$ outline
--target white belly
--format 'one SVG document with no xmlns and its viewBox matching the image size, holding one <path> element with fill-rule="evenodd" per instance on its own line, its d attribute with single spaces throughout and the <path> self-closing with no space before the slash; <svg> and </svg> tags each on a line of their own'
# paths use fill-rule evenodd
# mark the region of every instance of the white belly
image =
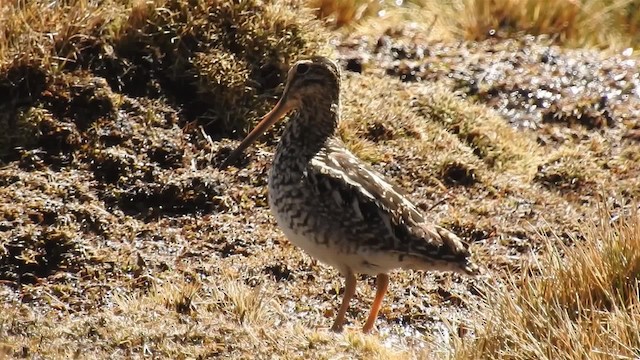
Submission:
<svg viewBox="0 0 640 360">
<path fill-rule="evenodd" d="M 305 194 L 305 190 L 298 188 L 304 184 L 278 186 L 278 188 L 273 188 L 273 180 L 270 176 L 269 183 L 269 204 L 280 228 L 291 243 L 304 250 L 307 254 L 323 263 L 333 267 L 343 273 L 352 272 L 373 275 L 384 273 L 400 266 L 397 256 L 391 253 L 377 251 L 360 247 L 342 235 L 340 229 L 344 225 L 327 223 L 330 219 L 307 218 L 302 222 L 305 213 L 309 216 L 320 216 L 313 208 L 304 208 L 318 202 L 317 199 L 300 199 L 300 194 Z M 289 194 L 297 194 L 293 197 Z"/>
<path fill-rule="evenodd" d="M 308 254 L 326 264 L 337 268 L 341 271 L 344 263 L 339 255 L 339 249 L 336 248 L 335 244 L 322 244 L 317 242 L 310 236 L 306 236 L 299 233 L 289 227 L 290 223 L 285 214 L 281 214 L 272 206 L 272 211 L 277 221 L 279 227 L 290 242 L 296 246 L 304 250 Z"/>
<path fill-rule="evenodd" d="M 363 251 L 363 249 L 349 252 L 344 250 L 340 244 L 340 239 L 333 239 L 327 244 L 316 242 L 313 237 L 303 235 L 290 228 L 288 219 L 274 208 L 271 209 L 276 219 L 279 227 L 291 243 L 305 251 L 307 254 L 325 264 L 333 267 L 344 274 L 351 272 L 363 274 L 374 275 L 381 273 L 386 273 L 393 269 L 400 267 L 396 256 L 387 253 Z"/>
</svg>

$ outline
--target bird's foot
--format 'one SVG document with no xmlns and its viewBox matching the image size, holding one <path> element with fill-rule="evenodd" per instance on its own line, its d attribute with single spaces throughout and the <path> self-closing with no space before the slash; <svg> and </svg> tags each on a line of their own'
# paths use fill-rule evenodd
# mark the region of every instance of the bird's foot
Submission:
<svg viewBox="0 0 640 360">
<path fill-rule="evenodd" d="M 375 325 L 367 328 L 366 326 L 362 328 L 362 333 L 368 335 L 375 335 L 379 334 L 379 330 L 378 329 Z"/>
<path fill-rule="evenodd" d="M 332 327 L 329 329 L 333 332 L 337 333 L 341 333 L 344 329 L 344 328 L 343 324 L 338 324 L 334 323 Z"/>
</svg>

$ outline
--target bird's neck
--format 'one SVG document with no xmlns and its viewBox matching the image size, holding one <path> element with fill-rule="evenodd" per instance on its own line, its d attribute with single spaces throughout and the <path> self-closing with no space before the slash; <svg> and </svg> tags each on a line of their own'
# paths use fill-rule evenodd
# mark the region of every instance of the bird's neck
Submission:
<svg viewBox="0 0 640 360">
<path fill-rule="evenodd" d="M 305 163 L 309 161 L 324 147 L 327 140 L 331 137 L 335 136 L 340 116 L 339 100 L 331 101 L 327 99 L 313 99 L 313 102 L 303 103 L 296 113 L 287 124 L 277 149 L 275 161 L 285 161 L 293 159 L 297 162 L 301 163 Z"/>
</svg>

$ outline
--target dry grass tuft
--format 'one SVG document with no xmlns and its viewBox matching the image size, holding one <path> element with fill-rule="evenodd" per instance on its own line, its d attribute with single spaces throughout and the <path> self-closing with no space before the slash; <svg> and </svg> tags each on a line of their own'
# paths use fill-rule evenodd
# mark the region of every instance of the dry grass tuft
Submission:
<svg viewBox="0 0 640 360">
<path fill-rule="evenodd" d="M 226 280 L 221 283 L 219 288 L 213 291 L 213 300 L 216 307 L 220 310 L 230 313 L 240 324 L 256 324 L 265 325 L 272 317 L 274 309 L 278 309 L 274 299 L 263 293 L 260 286 L 252 288 L 237 280 Z"/>
<path fill-rule="evenodd" d="M 157 291 L 158 295 L 164 298 L 165 306 L 170 309 L 174 309 L 178 313 L 187 315 L 192 313 L 195 308 L 194 300 L 197 300 L 201 287 L 201 283 L 185 283 L 180 286 L 173 288 L 174 284 L 167 284 L 167 287 L 170 287 L 170 291 Z"/>
<path fill-rule="evenodd" d="M 545 34 L 553 36 L 558 43 L 577 47 L 590 45 L 606 48 L 622 48 L 639 45 L 640 39 L 637 31 L 640 26 L 640 17 L 637 3 L 625 0 L 602 1 L 596 0 L 579 1 L 571 0 L 528 0 L 524 1 L 510 0 L 487 1 L 477 0 L 461 0 L 456 3 L 460 11 L 458 25 L 465 38 L 471 40 L 480 40 L 495 36 L 507 37 L 520 32 L 536 35 Z"/>
<path fill-rule="evenodd" d="M 640 8 L 637 2 L 626 0 L 613 0 L 609 1 L 591 0 L 582 1 L 570 0 L 495 0 L 491 1 L 479 0 L 457 0 L 445 2 L 434 0 L 418 0 L 399 2 L 385 1 L 379 2 L 360 0 L 343 1 L 327 0 L 316 0 L 310 2 L 309 6 L 317 10 L 316 15 L 327 20 L 334 27 L 356 28 L 357 33 L 368 34 L 367 28 L 377 29 L 398 27 L 400 23 L 417 22 L 419 27 L 423 27 L 421 36 L 429 36 L 435 39 L 449 39 L 454 38 L 477 41 L 495 37 L 506 38 L 523 33 L 535 35 L 549 35 L 559 44 L 572 47 L 593 46 L 601 48 L 619 50 L 630 47 L 637 47 L 640 43 Z"/>
<path fill-rule="evenodd" d="M 535 34 L 556 34 L 561 41 L 566 41 L 576 29 L 574 27 L 580 11 L 580 4 L 576 1 L 570 0 L 550 1 L 544 0 L 524 1 L 526 2 L 509 0 L 491 1 L 464 0 L 458 3 L 465 9 L 460 20 L 460 24 L 466 38 L 472 40 L 480 40 L 497 34 L 496 32 L 505 33 L 499 35 L 506 35 L 512 32 L 522 31 Z"/>
<path fill-rule="evenodd" d="M 548 239 L 546 252 L 523 277 L 512 275 L 508 283 L 517 290 L 512 293 L 494 289 L 501 295 L 486 308 L 486 324 L 474 341 L 458 343 L 455 358 L 461 359 L 476 358 L 499 358 L 503 359 L 524 358 L 548 359 L 569 358 L 609 359 L 614 358 L 636 358 L 640 353 L 640 302 L 638 296 L 640 291 L 640 217 L 637 211 L 622 216 L 617 220 L 612 220 L 609 213 L 602 211 L 599 223 L 585 227 L 586 242 L 580 243 L 574 248 L 565 247 L 560 241 Z"/>
<path fill-rule="evenodd" d="M 328 24 L 336 28 L 352 24 L 368 17 L 376 15 L 384 6 L 381 1 L 369 0 L 349 0 L 345 1 L 327 0 L 309 0 L 307 6 L 314 10 L 317 17 L 324 20 Z"/>
<path fill-rule="evenodd" d="M 392 351 L 383 345 L 377 336 L 364 334 L 357 332 L 349 332 L 344 333 L 344 340 L 346 348 L 350 349 L 361 356 L 372 359 L 403 359 L 408 358 L 407 354 Z"/>
</svg>

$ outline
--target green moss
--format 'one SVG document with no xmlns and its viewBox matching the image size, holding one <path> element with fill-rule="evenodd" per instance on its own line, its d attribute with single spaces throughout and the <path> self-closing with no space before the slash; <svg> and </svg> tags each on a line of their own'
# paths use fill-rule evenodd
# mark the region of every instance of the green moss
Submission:
<svg viewBox="0 0 640 360">
<path fill-rule="evenodd" d="M 539 152 L 538 146 L 528 135 L 512 129 L 507 122 L 484 106 L 471 103 L 458 97 L 449 90 L 436 87 L 426 89 L 416 89 L 413 105 L 417 112 L 429 120 L 442 124 L 451 132 L 457 135 L 459 139 L 473 148 L 475 154 L 491 167 L 499 169 L 511 169 L 523 174 L 530 172 Z"/>
<path fill-rule="evenodd" d="M 160 72 L 161 84 L 180 102 L 188 109 L 186 116 L 199 118 L 209 132 L 222 135 L 247 130 L 253 118 L 268 108 L 267 99 L 277 95 L 277 87 L 283 82 L 288 65 L 300 56 L 316 54 L 322 46 L 322 30 L 312 19 L 307 10 L 293 6 L 284 6 L 275 1 L 265 2 L 254 0 L 236 2 L 216 1 L 185 1 L 173 0 L 155 8 L 144 7 L 133 10 L 128 23 L 121 31 L 122 35 L 115 42 L 116 52 L 134 61 L 134 66 L 144 67 L 144 61 L 153 61 Z"/>
<path fill-rule="evenodd" d="M 47 82 L 41 79 L 39 86 L 33 86 L 33 77 L 25 76 L 24 64 L 40 71 L 42 79 L 54 79 L 67 73 L 80 70 L 105 79 L 114 92 L 131 96 L 166 97 L 171 104 L 182 108 L 185 122 L 198 121 L 208 132 L 221 136 L 244 132 L 250 128 L 252 120 L 269 107 L 270 100 L 278 95 L 289 64 L 301 56 L 316 55 L 324 52 L 327 35 L 308 9 L 297 2 L 282 3 L 275 1 L 166 0 L 153 2 L 106 2 L 97 7 L 91 4 L 63 5 L 41 8 L 28 6 L 23 8 L 23 18 L 8 17 L 6 22 L 15 26 L 16 36 L 11 36 L 12 43 L 0 44 L 1 55 L 0 64 L 7 64 L 0 73 L 5 74 L 6 80 L 0 77 L 0 99 L 9 99 L 14 104 L 26 97 L 28 102 L 35 103 Z M 52 35 L 51 41 L 38 43 L 31 35 L 34 30 L 22 23 L 30 20 L 34 29 L 46 28 Z M 28 61 L 19 62 L 7 61 L 17 54 Z M 0 145 L 0 149 L 6 149 L 8 145 Z"/>
<path fill-rule="evenodd" d="M 597 165 L 593 161 L 594 157 L 587 151 L 577 148 L 561 148 L 549 156 L 543 163 L 538 166 L 538 170 L 534 178 L 535 181 L 551 189 L 562 190 L 577 190 L 589 184 L 596 184 L 600 181 L 601 171 Z"/>
<path fill-rule="evenodd" d="M 0 135 L 0 162 L 15 153 L 15 148 L 27 148 L 35 144 L 37 137 L 37 126 L 41 119 L 47 115 L 38 110 L 30 108 L 33 102 L 43 91 L 51 79 L 43 69 L 40 62 L 27 56 L 16 58 L 0 67 L 0 129 L 4 129 Z"/>
<path fill-rule="evenodd" d="M 233 129 L 238 131 L 243 129 L 237 127 L 238 123 L 242 126 L 245 122 L 237 119 L 246 119 L 258 116 L 256 109 L 256 89 L 251 86 L 249 65 L 245 61 L 237 58 L 233 53 L 222 51 L 214 51 L 209 54 L 199 53 L 194 56 L 194 63 L 193 76 L 196 81 L 196 91 L 209 108 L 208 114 L 218 120 L 219 126 L 217 130 Z"/>
<path fill-rule="evenodd" d="M 0 128 L 8 130 L 0 133 L 0 159 L 6 158 L 15 153 L 14 150 L 18 148 L 29 148 L 37 143 L 38 133 L 38 124 L 41 118 L 44 114 L 39 110 L 34 108 L 19 109 L 15 117 L 11 118 L 10 114 L 3 113 L 0 117 Z"/>
</svg>

